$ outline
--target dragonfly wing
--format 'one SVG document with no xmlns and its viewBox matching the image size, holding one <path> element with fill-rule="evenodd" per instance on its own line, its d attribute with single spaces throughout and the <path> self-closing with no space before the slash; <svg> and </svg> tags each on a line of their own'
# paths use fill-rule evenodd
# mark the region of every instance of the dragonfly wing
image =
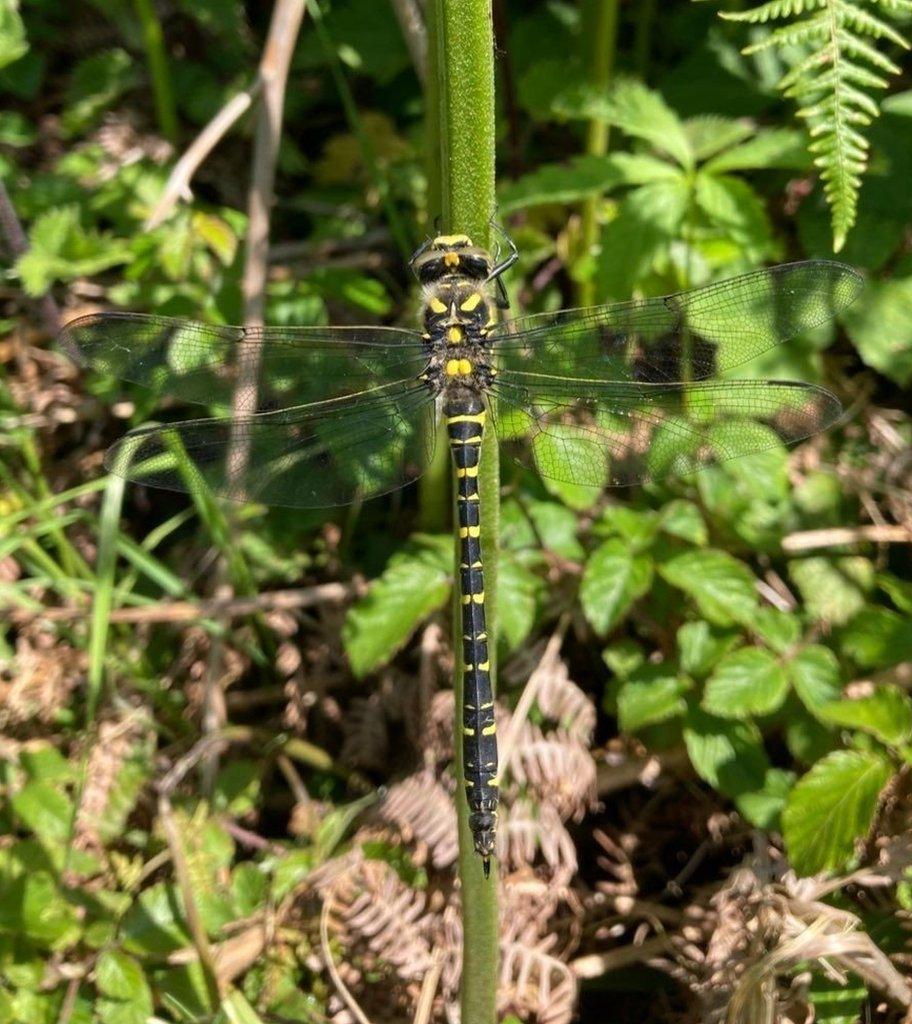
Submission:
<svg viewBox="0 0 912 1024">
<path fill-rule="evenodd" d="M 667 296 L 585 309 L 573 309 L 528 316 L 505 322 L 492 330 L 500 365 L 506 370 L 615 380 L 660 383 L 711 378 L 746 363 L 789 338 L 827 322 L 851 304 L 864 280 L 852 267 L 831 261 L 813 260 L 767 268 L 707 286 Z"/>
<path fill-rule="evenodd" d="M 534 465 L 541 475 L 568 483 L 598 487 L 632 485 L 672 475 L 688 475 L 709 462 L 729 460 L 797 442 L 837 421 L 842 410 L 838 400 L 828 390 L 809 384 L 761 380 L 652 384 L 547 379 L 518 373 L 504 373 L 497 381 L 497 428 L 507 452 L 520 462 Z"/>
<path fill-rule="evenodd" d="M 61 334 L 62 345 L 82 362 L 112 376 L 138 383 L 180 400 L 252 414 L 349 395 L 371 387 L 418 375 L 428 360 L 417 332 L 385 327 L 280 327 L 248 328 L 213 325 L 152 315 L 111 312 L 83 316 L 66 325 Z"/>
<path fill-rule="evenodd" d="M 419 476 L 433 456 L 436 433 L 434 398 L 426 388 L 407 379 L 396 385 L 376 388 L 355 398 L 233 419 L 200 419 L 134 430 L 113 446 L 106 456 L 106 467 L 115 474 L 149 486 L 189 492 L 197 483 L 231 500 L 294 507 L 320 508 L 346 504 L 358 498 L 378 495 L 404 486 Z"/>
</svg>

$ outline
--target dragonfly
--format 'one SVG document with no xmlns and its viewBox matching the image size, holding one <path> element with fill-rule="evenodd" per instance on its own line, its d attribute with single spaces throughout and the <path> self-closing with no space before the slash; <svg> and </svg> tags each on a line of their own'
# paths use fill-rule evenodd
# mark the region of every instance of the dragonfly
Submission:
<svg viewBox="0 0 912 1024">
<path fill-rule="evenodd" d="M 863 282 L 856 270 L 837 262 L 814 260 L 775 266 L 675 294 L 580 309 L 564 309 L 505 319 L 502 276 L 519 255 L 512 243 L 503 259 L 459 233 L 428 238 L 409 261 L 423 294 L 422 320 L 416 329 L 388 326 L 231 327 L 129 312 L 106 312 L 80 317 L 64 327 L 64 342 L 86 365 L 184 402 L 206 406 L 214 416 L 135 428 L 108 450 L 105 465 L 113 473 L 151 487 L 190 491 L 199 483 L 235 501 L 304 508 L 335 507 L 393 491 L 414 481 L 433 460 L 440 418 L 445 424 L 455 474 L 463 676 L 463 771 L 473 842 L 488 876 L 495 849 L 498 800 L 498 760 L 484 585 L 479 472 L 484 431 L 494 429 L 504 454 L 551 480 L 597 488 L 639 484 L 800 441 L 836 422 L 842 410 L 831 391 L 811 383 L 731 377 L 732 372 L 794 336 L 822 325 L 850 306 Z"/>
</svg>

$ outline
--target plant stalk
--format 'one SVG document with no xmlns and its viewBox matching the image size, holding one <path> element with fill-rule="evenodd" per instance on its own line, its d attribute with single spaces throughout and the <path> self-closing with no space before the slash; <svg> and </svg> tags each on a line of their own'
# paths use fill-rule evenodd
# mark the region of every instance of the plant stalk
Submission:
<svg viewBox="0 0 912 1024">
<path fill-rule="evenodd" d="M 151 0 L 134 0 L 134 6 L 140 23 L 144 47 L 153 90 L 153 95 L 158 127 L 164 137 L 173 144 L 177 142 L 179 133 L 177 113 L 161 23 Z"/>
<path fill-rule="evenodd" d="M 468 234 L 476 243 L 488 247 L 491 222 L 495 214 L 495 154 L 494 53 L 491 0 L 434 0 L 429 5 L 429 81 L 434 83 L 428 94 L 437 96 L 436 118 L 429 118 L 430 128 L 436 121 L 437 137 L 429 139 L 429 146 L 440 167 L 440 199 L 443 230 Z M 481 858 L 474 852 L 464 788 L 462 744 L 456 743 L 459 868 L 463 922 L 463 956 L 461 1015 L 462 1024 L 491 1024 L 495 1021 L 499 952 L 498 871 L 494 862 L 489 880 L 484 877 Z M 492 680 L 496 680 L 497 557 L 499 548 L 499 455 L 491 423 L 484 433 L 479 478 L 481 541 L 485 575 L 486 621 Z M 462 735 L 463 665 L 457 655 L 454 682 L 456 705 L 455 736 Z M 457 590 L 453 610 L 453 637 L 461 636 L 461 606 Z M 455 579 L 459 578 L 459 543 L 454 548 Z"/>
<path fill-rule="evenodd" d="M 590 0 L 586 6 L 584 23 L 592 41 L 590 55 L 589 82 L 593 92 L 606 92 L 610 86 L 614 70 L 616 51 L 619 0 Z M 595 280 L 591 263 L 597 254 L 600 227 L 598 214 L 602 195 L 594 194 L 585 200 L 582 208 L 581 251 L 584 272 L 578 286 L 578 301 L 581 306 L 595 305 Z M 609 124 L 602 119 L 593 118 L 587 127 L 586 155 L 603 156 L 609 151 Z"/>
</svg>

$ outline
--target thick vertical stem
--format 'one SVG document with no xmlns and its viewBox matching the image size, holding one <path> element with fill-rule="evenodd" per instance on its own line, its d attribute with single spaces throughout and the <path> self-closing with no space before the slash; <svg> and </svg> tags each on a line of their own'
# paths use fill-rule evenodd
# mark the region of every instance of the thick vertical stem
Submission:
<svg viewBox="0 0 912 1024">
<path fill-rule="evenodd" d="M 488 245 L 491 222 L 495 213 L 494 51 L 491 0 L 432 0 L 429 47 L 429 81 L 436 80 L 438 137 L 429 141 L 439 159 L 442 226 L 445 231 L 467 233 L 477 244 Z M 495 1019 L 499 952 L 498 891 L 496 862 L 489 879 L 484 878 L 482 860 L 474 851 L 464 790 L 460 784 L 457 788 L 460 856 L 459 861 L 463 915 L 463 967 L 461 1009 L 462 1024 L 491 1024 Z M 499 467 L 497 445 L 493 430 L 485 430 L 479 474 L 480 536 L 485 566 L 485 586 L 491 679 L 495 680 L 497 561 L 499 546 Z M 456 706 L 455 736 L 462 734 L 464 685 L 462 658 L 457 656 L 455 678 Z M 453 636 L 459 638 L 463 629 L 458 587 L 453 614 Z M 463 779 L 463 757 L 460 743 L 456 742 L 457 778 Z M 461 560 L 458 542 L 454 550 L 457 580 Z"/>
<path fill-rule="evenodd" d="M 149 72 L 152 84 L 157 123 L 160 131 L 172 144 L 178 140 L 178 120 L 162 27 L 151 0 L 133 0 L 140 23 Z"/>
<path fill-rule="evenodd" d="M 586 6 L 584 23 L 591 37 L 590 65 L 589 80 L 594 91 L 606 91 L 610 85 L 614 68 L 616 44 L 619 0 L 590 0 Z M 599 226 L 598 212 L 601 196 L 597 194 L 585 200 L 582 211 L 581 248 L 583 260 L 588 264 L 597 252 L 599 237 Z M 609 126 L 603 119 L 593 118 L 588 125 L 586 147 L 587 155 L 602 156 L 607 153 L 609 141 Z M 578 286 L 578 300 L 581 305 L 586 306 L 595 304 L 594 281 L 590 266 L 585 266 L 585 275 Z"/>
</svg>

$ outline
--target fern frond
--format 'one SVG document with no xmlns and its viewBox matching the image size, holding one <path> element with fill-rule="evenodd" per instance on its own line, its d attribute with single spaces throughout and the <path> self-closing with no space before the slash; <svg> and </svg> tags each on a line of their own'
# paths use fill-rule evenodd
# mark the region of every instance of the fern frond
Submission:
<svg viewBox="0 0 912 1024">
<path fill-rule="evenodd" d="M 778 82 L 782 93 L 799 104 L 798 115 L 806 122 L 811 139 L 809 149 L 818 168 L 831 214 L 834 251 L 842 249 L 847 234 L 855 222 L 859 188 L 868 164 L 869 145 L 863 131 L 879 113 L 879 105 L 869 93 L 886 88 L 889 76 L 901 72 L 897 64 L 877 47 L 878 43 L 909 49 L 910 41 L 886 19 L 912 12 L 912 0 L 770 0 L 746 11 L 719 13 L 725 19 L 756 25 L 780 23 L 763 38 L 742 51 L 748 55 L 768 50 L 796 48 L 807 51 Z"/>
</svg>

